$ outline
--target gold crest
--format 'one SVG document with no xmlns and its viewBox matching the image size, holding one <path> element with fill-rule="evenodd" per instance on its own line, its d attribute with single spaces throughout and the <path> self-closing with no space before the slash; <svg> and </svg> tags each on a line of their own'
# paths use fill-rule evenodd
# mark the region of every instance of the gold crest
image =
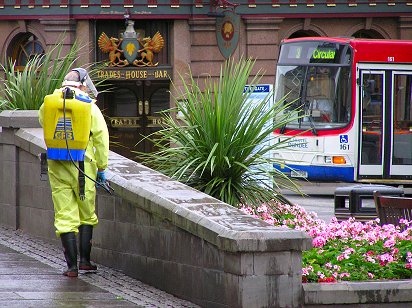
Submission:
<svg viewBox="0 0 412 308">
<path fill-rule="evenodd" d="M 113 67 L 118 66 L 125 66 L 129 64 L 127 60 L 120 59 L 123 52 L 123 50 L 119 49 L 120 43 L 121 45 L 121 40 L 118 39 L 113 37 L 109 38 L 103 31 L 100 36 L 98 40 L 98 45 L 101 50 L 105 53 L 109 53 L 109 63 L 108 65 Z"/>
<path fill-rule="evenodd" d="M 98 40 L 98 47 L 105 53 L 109 53 L 109 59 L 108 66 L 115 67 L 123 67 L 132 64 L 140 67 L 145 66 L 150 67 L 157 66 L 159 62 L 153 63 L 155 54 L 160 52 L 160 50 L 166 45 L 162 36 L 158 31 L 153 37 L 145 37 L 142 39 L 138 38 L 136 39 L 142 48 L 136 51 L 137 47 L 129 38 L 123 42 L 123 39 L 120 39 L 112 37 L 109 38 L 103 31 Z M 124 49 L 120 49 L 121 45 Z"/>
<path fill-rule="evenodd" d="M 148 37 L 138 40 L 142 47 L 142 48 L 137 51 L 140 52 L 141 58 L 140 60 L 136 60 L 132 63 L 137 66 L 156 66 L 159 64 L 157 63 L 153 63 L 154 57 L 154 53 L 159 53 L 160 51 L 164 46 L 164 40 L 160 33 L 156 31 L 156 33 L 152 38 Z"/>
</svg>

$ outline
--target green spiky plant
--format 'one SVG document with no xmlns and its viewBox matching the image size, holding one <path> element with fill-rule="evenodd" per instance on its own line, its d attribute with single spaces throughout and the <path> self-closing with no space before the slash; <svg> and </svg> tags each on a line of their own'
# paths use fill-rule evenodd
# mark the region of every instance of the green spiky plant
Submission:
<svg viewBox="0 0 412 308">
<path fill-rule="evenodd" d="M 3 88 L 0 94 L 0 99 L 1 109 L 5 109 L 12 110 L 16 109 L 25 110 L 37 110 L 43 102 L 45 96 L 52 93 L 57 88 L 61 87 L 62 80 L 66 74 L 73 66 L 78 57 L 80 49 L 76 41 L 67 53 L 62 53 L 63 43 L 58 43 L 44 54 L 37 54 L 30 58 L 24 69 L 20 71 L 16 69 L 16 65 L 11 59 L 7 59 L 5 65 L 0 65 L 5 73 L 5 77 L 1 81 L 3 84 Z"/>
<path fill-rule="evenodd" d="M 83 47 L 75 41 L 67 53 L 63 51 L 63 40 L 59 40 L 59 43 L 55 44 L 52 48 L 43 54 L 36 54 L 31 57 L 25 67 L 21 71 L 17 70 L 15 63 L 11 59 L 7 59 L 5 65 L 0 65 L 5 74 L 4 78 L 0 79 L 3 85 L 0 94 L 0 110 L 35 110 L 39 109 L 45 96 L 52 93 L 55 89 L 60 88 L 65 75 L 74 67 L 76 62 L 82 54 Z M 94 63 L 86 67 L 92 79 L 98 69 L 101 65 Z M 101 84 L 105 80 L 99 80 L 95 85 Z"/>
<path fill-rule="evenodd" d="M 180 90 L 175 87 L 178 95 L 175 99 L 177 107 L 164 114 L 164 128 L 148 137 L 157 150 L 151 153 L 136 152 L 138 159 L 152 168 L 236 207 L 245 204 L 257 206 L 274 199 L 286 201 L 279 192 L 280 187 L 299 192 L 299 186 L 283 174 L 272 168 L 273 164 L 279 163 L 269 155 L 273 149 L 284 146 L 284 143 L 264 142 L 272 138 L 274 129 L 279 128 L 292 119 L 282 115 L 284 109 L 289 107 L 281 102 L 269 103 L 273 96 L 271 93 L 259 102 L 252 102 L 251 97 L 254 87 L 258 85 L 263 75 L 262 71 L 251 77 L 252 69 L 256 60 L 242 58 L 238 63 L 229 58 L 222 66 L 218 80 L 207 78 L 202 90 L 190 72 L 187 79 L 181 76 L 182 86 Z M 249 83 L 251 91 L 243 91 Z M 178 112 L 178 120 L 175 119 Z"/>
</svg>

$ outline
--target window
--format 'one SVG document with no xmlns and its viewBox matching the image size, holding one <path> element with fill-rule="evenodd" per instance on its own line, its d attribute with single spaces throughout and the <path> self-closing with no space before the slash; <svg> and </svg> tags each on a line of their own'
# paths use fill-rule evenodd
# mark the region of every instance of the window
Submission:
<svg viewBox="0 0 412 308">
<path fill-rule="evenodd" d="M 31 33 L 23 33 L 25 34 L 20 34 L 15 37 L 11 42 L 9 50 L 8 55 L 16 65 L 16 69 L 21 70 L 25 67 L 30 59 L 35 55 L 40 54 L 44 54 L 44 49 L 36 36 Z"/>
</svg>

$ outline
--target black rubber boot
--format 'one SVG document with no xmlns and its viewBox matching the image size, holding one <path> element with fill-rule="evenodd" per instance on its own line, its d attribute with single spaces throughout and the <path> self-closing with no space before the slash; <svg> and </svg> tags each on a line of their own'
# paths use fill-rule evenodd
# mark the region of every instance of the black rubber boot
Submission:
<svg viewBox="0 0 412 308">
<path fill-rule="evenodd" d="M 77 260 L 77 246 L 76 237 L 74 232 L 70 232 L 68 233 L 64 233 L 60 235 L 64 251 L 64 254 L 68 268 L 69 269 L 62 274 L 69 277 L 77 277 L 78 275 Z"/>
<path fill-rule="evenodd" d="M 93 226 L 89 225 L 81 225 L 79 228 L 79 246 L 80 256 L 79 269 L 82 270 L 89 271 L 93 271 L 97 270 L 97 266 L 94 264 L 90 262 L 90 256 L 92 243 L 91 243 L 93 231 Z"/>
</svg>

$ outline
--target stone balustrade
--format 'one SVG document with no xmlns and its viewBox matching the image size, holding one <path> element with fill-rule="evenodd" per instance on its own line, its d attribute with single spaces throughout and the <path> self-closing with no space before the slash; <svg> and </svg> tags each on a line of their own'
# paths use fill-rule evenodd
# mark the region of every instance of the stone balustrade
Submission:
<svg viewBox="0 0 412 308">
<path fill-rule="evenodd" d="M 97 210 L 99 222 L 94 231 L 92 259 L 101 264 L 122 270 L 128 275 L 175 295 L 205 307 L 299 307 L 304 305 L 304 297 L 301 279 L 302 251 L 311 247 L 311 239 L 301 231 L 275 227 L 252 217 L 235 208 L 142 165 L 111 152 L 107 177 L 115 193 L 111 195 L 99 190 L 97 198 Z M 53 222 L 54 215 L 49 183 L 41 174 L 40 154 L 46 151 L 42 131 L 38 124 L 36 111 L 5 111 L 0 114 L 0 202 L 0 224 L 7 225 L 58 244 L 54 231 Z"/>
</svg>

